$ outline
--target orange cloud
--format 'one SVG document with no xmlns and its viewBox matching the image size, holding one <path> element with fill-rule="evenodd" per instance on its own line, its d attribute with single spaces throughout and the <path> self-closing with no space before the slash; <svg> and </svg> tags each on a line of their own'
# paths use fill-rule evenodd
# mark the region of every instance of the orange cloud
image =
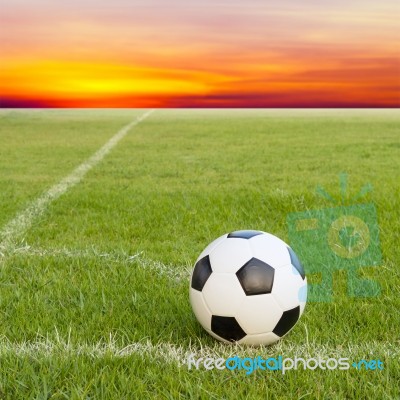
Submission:
<svg viewBox="0 0 400 400">
<path fill-rule="evenodd" d="M 245 3 L 234 0 L 226 8 L 208 0 L 188 2 L 174 0 L 169 7 L 159 0 L 151 0 L 134 6 L 122 0 L 111 3 L 98 0 L 95 7 L 91 0 L 71 0 L 67 3 L 36 0 L 34 5 L 26 0 L 4 0 L 8 4 L 1 16 L 0 45 L 0 103 L 2 107 L 21 106 L 90 107 L 309 107 L 398 107 L 400 88 L 399 36 L 393 0 L 383 0 L 379 3 L 366 0 L 359 6 L 356 0 L 338 0 L 337 4 L 322 5 L 315 0 L 309 0 L 302 5 L 291 0 L 264 3 L 254 0 Z"/>
</svg>

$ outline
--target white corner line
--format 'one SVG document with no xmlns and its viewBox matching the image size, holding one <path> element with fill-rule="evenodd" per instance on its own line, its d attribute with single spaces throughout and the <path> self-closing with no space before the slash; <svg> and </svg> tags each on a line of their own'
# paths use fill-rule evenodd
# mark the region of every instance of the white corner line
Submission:
<svg viewBox="0 0 400 400">
<path fill-rule="evenodd" d="M 61 248 L 47 248 L 33 247 L 24 242 L 21 246 L 8 249 L 8 255 L 20 255 L 32 257 L 63 257 L 73 259 L 85 258 L 92 259 L 105 260 L 111 263 L 129 264 L 134 263 L 141 268 L 151 271 L 160 276 L 163 276 L 174 281 L 183 281 L 188 280 L 191 274 L 191 266 L 185 265 L 177 267 L 171 264 L 167 264 L 147 258 L 142 251 L 132 254 L 122 251 L 105 252 L 100 250 L 93 246 L 82 249 L 69 249 L 65 247 Z"/>
<path fill-rule="evenodd" d="M 188 344 L 178 344 L 162 341 L 153 343 L 149 338 L 132 342 L 127 345 L 122 346 L 110 332 L 109 338 L 95 343 L 71 343 L 70 337 L 60 337 L 57 333 L 55 338 L 45 337 L 38 337 L 32 341 L 22 342 L 14 342 L 4 336 L 0 336 L 0 358 L 11 354 L 15 356 L 54 357 L 70 357 L 89 356 L 96 359 L 107 357 L 123 358 L 132 356 L 147 357 L 169 363 L 176 363 L 181 366 L 187 364 L 189 357 L 202 358 L 208 357 L 219 358 L 227 358 L 236 356 L 253 358 L 262 354 L 265 358 L 274 357 L 278 354 L 297 357 L 310 358 L 320 357 L 325 359 L 333 357 L 337 358 L 344 357 L 354 361 L 361 357 L 366 358 L 372 357 L 395 358 L 399 356 L 399 351 L 395 344 L 386 342 L 367 342 L 347 347 L 340 348 L 313 343 L 310 349 L 300 344 L 293 345 L 281 342 L 273 346 L 247 347 L 236 344 L 225 344 L 217 342 L 211 345 L 202 345 L 200 341 L 192 342 Z"/>
<path fill-rule="evenodd" d="M 71 172 L 68 176 L 64 177 L 61 181 L 54 185 L 26 207 L 23 211 L 18 214 L 10 221 L 6 224 L 0 232 L 0 253 L 8 250 L 16 239 L 24 234 L 32 225 L 34 219 L 41 215 L 49 205 L 52 202 L 58 198 L 71 188 L 79 183 L 87 173 L 103 159 L 133 127 L 137 125 L 149 116 L 155 110 L 149 110 L 122 128 L 94 154 Z"/>
</svg>

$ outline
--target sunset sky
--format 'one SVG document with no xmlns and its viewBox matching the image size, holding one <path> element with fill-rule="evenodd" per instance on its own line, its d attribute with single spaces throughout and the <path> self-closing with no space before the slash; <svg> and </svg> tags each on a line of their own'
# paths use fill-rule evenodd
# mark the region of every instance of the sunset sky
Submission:
<svg viewBox="0 0 400 400">
<path fill-rule="evenodd" d="M 396 0 L 304 0 L 194 0 L 112 0 L 0 0 L 0 107 L 400 107 L 400 2 Z"/>
</svg>

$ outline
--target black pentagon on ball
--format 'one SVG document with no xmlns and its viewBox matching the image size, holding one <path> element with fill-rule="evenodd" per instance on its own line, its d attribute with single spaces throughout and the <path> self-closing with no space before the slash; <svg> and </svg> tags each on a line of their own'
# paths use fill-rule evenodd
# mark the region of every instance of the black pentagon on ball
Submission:
<svg viewBox="0 0 400 400">
<path fill-rule="evenodd" d="M 192 288 L 201 292 L 206 282 L 210 276 L 212 272 L 209 256 L 208 255 L 196 262 L 192 276 L 191 285 Z"/>
<path fill-rule="evenodd" d="M 211 328 L 212 332 L 224 339 L 228 341 L 238 341 L 247 335 L 246 334 L 234 317 L 230 317 L 218 316 L 213 315 L 211 321 Z"/>
<path fill-rule="evenodd" d="M 229 233 L 227 237 L 230 238 L 235 238 L 250 239 L 255 236 L 257 236 L 262 234 L 264 233 L 259 231 L 253 230 L 238 230 L 240 231 L 236 231 Z"/>
<path fill-rule="evenodd" d="M 303 267 L 295 252 L 289 247 L 288 246 L 288 251 L 290 256 L 291 262 L 292 265 L 294 266 L 301 276 L 304 281 L 305 277 L 305 272 Z"/>
<path fill-rule="evenodd" d="M 253 258 L 248 262 L 236 272 L 237 277 L 243 289 L 248 296 L 264 294 L 271 293 L 273 285 L 275 271 L 271 266 L 264 262 L 256 258 Z"/>
<path fill-rule="evenodd" d="M 300 314 L 300 307 L 298 306 L 294 308 L 286 311 L 285 311 L 280 319 L 277 324 L 273 331 L 274 334 L 281 337 L 283 336 L 293 328 L 299 318 Z"/>
</svg>

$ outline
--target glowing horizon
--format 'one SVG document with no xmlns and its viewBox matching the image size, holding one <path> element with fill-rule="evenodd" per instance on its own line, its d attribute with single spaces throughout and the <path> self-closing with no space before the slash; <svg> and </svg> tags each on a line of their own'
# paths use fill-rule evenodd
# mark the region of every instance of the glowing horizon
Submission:
<svg viewBox="0 0 400 400">
<path fill-rule="evenodd" d="M 61 5 L 49 0 L 6 0 L 1 12 L 0 95 L 1 107 L 398 107 L 400 103 L 400 33 L 398 28 L 399 6 L 394 0 L 383 0 L 379 3 L 368 0 L 339 0 L 333 4 L 307 0 L 301 4 L 292 0 L 273 1 L 268 4 L 262 0 L 238 1 L 171 1 L 167 4 L 159 0 L 138 1 L 118 0 L 111 3 L 104 0 L 72 0 Z"/>
</svg>

